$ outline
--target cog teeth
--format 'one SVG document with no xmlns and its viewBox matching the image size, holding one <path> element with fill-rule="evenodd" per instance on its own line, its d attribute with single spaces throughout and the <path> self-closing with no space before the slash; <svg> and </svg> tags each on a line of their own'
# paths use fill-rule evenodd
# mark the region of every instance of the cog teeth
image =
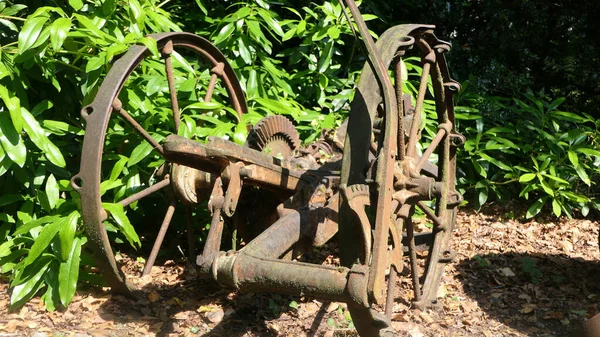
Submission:
<svg viewBox="0 0 600 337">
<path fill-rule="evenodd" d="M 351 200 L 355 198 L 365 196 L 368 198 L 370 194 L 369 191 L 369 186 L 364 184 L 356 184 L 349 186 L 346 190 L 346 194 L 348 198 L 348 200 Z"/>
<path fill-rule="evenodd" d="M 300 141 L 298 133 L 291 121 L 286 118 L 286 117 L 278 115 L 272 115 L 264 118 L 259 121 L 250 132 L 246 141 L 247 146 L 256 150 L 263 151 L 268 144 L 276 140 L 289 148 L 289 153 L 293 154 L 300 147 Z"/>
</svg>

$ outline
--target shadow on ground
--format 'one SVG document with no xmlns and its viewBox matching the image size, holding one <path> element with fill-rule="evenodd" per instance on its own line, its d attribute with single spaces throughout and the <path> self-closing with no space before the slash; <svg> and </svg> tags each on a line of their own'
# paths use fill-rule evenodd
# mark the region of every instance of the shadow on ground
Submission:
<svg viewBox="0 0 600 337">
<path fill-rule="evenodd" d="M 501 322 L 530 336 L 566 336 L 585 320 L 598 312 L 600 297 L 600 262 L 592 261 L 560 255 L 506 253 L 500 254 L 477 255 L 472 258 L 461 261 L 456 267 L 459 273 L 466 294 L 477 301 L 480 307 L 490 316 Z"/>
</svg>

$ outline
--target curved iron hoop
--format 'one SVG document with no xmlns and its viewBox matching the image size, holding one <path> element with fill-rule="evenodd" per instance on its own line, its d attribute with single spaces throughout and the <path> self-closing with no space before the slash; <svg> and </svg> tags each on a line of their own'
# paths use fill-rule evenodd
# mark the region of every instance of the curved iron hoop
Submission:
<svg viewBox="0 0 600 337">
<path fill-rule="evenodd" d="M 81 196 L 83 223 L 88 236 L 88 243 L 93 252 L 97 262 L 113 292 L 130 296 L 134 288 L 127 280 L 116 264 L 111 246 L 102 220 L 104 211 L 101 206 L 100 189 L 102 155 L 105 138 L 105 131 L 108 125 L 113 109 L 113 100 L 117 97 L 123 85 L 128 77 L 143 59 L 151 54 L 146 46 L 136 45 L 130 48 L 121 58 L 116 61 L 103 82 L 93 102 L 81 110 L 81 114 L 86 123 L 85 135 L 83 143 L 80 172 L 71 178 L 71 185 Z M 194 34 L 177 32 L 155 34 L 148 36 L 155 39 L 160 51 L 167 42 L 172 42 L 174 46 L 185 48 L 194 51 L 206 60 L 213 64 L 224 63 L 224 70 L 223 82 L 229 94 L 233 106 L 239 117 L 248 110 L 242 89 L 235 73 L 223 54 L 208 40 Z"/>
</svg>

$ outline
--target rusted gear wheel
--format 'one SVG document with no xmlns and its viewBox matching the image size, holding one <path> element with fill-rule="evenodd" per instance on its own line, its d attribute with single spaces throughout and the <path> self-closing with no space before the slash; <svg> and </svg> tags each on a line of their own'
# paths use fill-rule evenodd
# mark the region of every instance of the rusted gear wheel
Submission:
<svg viewBox="0 0 600 337">
<path fill-rule="evenodd" d="M 160 249 L 165 234 L 171 223 L 186 223 L 188 238 L 188 259 L 195 261 L 194 237 L 192 231 L 192 215 L 200 213 L 200 209 L 192 209 L 190 205 L 201 202 L 201 196 L 195 194 L 197 186 L 173 186 L 199 180 L 210 188 L 210 179 L 187 179 L 192 175 L 202 175 L 201 171 L 187 172 L 185 167 L 171 164 L 164 158 L 162 143 L 169 134 L 177 134 L 190 138 L 204 137 L 196 132 L 229 109 L 234 111 L 240 121 L 247 108 L 243 92 L 235 73 L 222 53 L 206 39 L 187 33 L 162 33 L 148 36 L 156 41 L 161 58 L 156 58 L 147 47 L 140 45 L 133 46 L 115 62 L 103 82 L 93 102 L 82 109 L 81 114 L 86 123 L 81 162 L 81 171 L 72 178 L 71 185 L 81 196 L 83 224 L 88 236 L 88 244 L 92 249 L 98 266 L 114 293 L 129 295 L 135 287 L 128 281 L 116 262 L 112 242 L 115 237 L 135 243 L 139 241 L 131 223 L 145 223 L 139 230 L 154 226 L 159 229 L 142 274 L 148 274 Z M 188 198 L 183 205 L 179 201 L 184 197 Z M 110 240 L 107 231 L 113 232 Z"/>
<path fill-rule="evenodd" d="M 245 242 L 249 242 L 278 219 L 277 206 L 289 197 L 290 193 L 285 193 L 256 188 L 243 189 L 236 213 L 233 218 L 234 226 L 238 231 L 239 235 Z M 294 156 L 300 147 L 300 139 L 297 131 L 292 123 L 286 117 L 278 115 L 273 115 L 262 118 L 250 131 L 245 145 L 258 151 L 264 152 L 281 159 L 288 160 Z"/>
<path fill-rule="evenodd" d="M 259 151 L 268 153 L 274 156 L 281 156 L 284 158 L 291 158 L 300 146 L 300 139 L 296 129 L 289 119 L 283 116 L 277 115 L 272 115 L 264 118 L 259 121 L 250 132 L 246 141 L 247 146 Z"/>
<path fill-rule="evenodd" d="M 449 247 L 457 207 L 462 198 L 455 188 L 455 156 L 460 137 L 455 131 L 453 101 L 452 95 L 459 90 L 459 85 L 450 78 L 444 55 L 450 48 L 449 44 L 436 38 L 432 26 L 416 25 L 400 25 L 387 30 L 377 42 L 382 69 L 377 72 L 387 74 L 387 69 L 393 68 L 394 80 L 376 75 L 368 64 L 363 69 L 349 118 L 341 177 L 341 187 L 348 189 L 356 185 L 368 185 L 370 189 L 370 202 L 365 206 L 368 220 L 362 220 L 349 198 L 341 198 L 339 239 L 341 261 L 343 265 L 363 264 L 369 267 L 367 294 L 371 307 L 348 306 L 360 336 L 381 336 L 390 334 L 389 327 L 398 285 L 396 277 L 403 268 L 402 245 L 408 246 L 410 268 L 417 307 L 427 307 L 436 303 L 437 290 L 446 264 L 452 260 L 453 254 Z M 402 73 L 402 57 L 409 53 L 417 54 L 423 65 L 414 111 L 404 104 L 408 102 L 402 92 L 403 82 L 407 80 Z M 414 214 L 417 207 L 421 210 L 434 227 L 428 234 L 429 250 L 423 268 L 416 254 Z M 424 131 L 421 117 L 426 114 L 435 117 Z M 428 83 L 434 92 L 429 95 Z M 365 235 L 370 228 L 374 235 Z M 430 137 L 421 136 L 426 131 Z"/>
</svg>

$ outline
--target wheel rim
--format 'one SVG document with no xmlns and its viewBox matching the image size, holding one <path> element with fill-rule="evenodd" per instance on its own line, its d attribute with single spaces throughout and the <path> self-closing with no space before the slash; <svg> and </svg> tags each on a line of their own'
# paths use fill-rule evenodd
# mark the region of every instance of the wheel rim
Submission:
<svg viewBox="0 0 600 337">
<path fill-rule="evenodd" d="M 397 138 L 398 150 L 395 162 L 402 167 L 394 169 L 394 196 L 384 201 L 392 204 L 393 214 L 389 233 L 396 231 L 395 239 L 380 235 L 386 246 L 390 243 L 394 246 L 390 253 L 402 246 L 396 242 L 404 227 L 407 234 L 404 240 L 408 247 L 416 305 L 423 307 L 434 302 L 443 271 L 443 266 L 452 254 L 448 247 L 454 222 L 455 209 L 460 199 L 455 192 L 455 148 L 449 143 L 455 132 L 452 94 L 460 87 L 450 78 L 443 53 L 449 50 L 449 44 L 439 40 L 432 33 L 433 26 L 402 25 L 391 28 L 383 34 L 377 43 L 382 63 L 388 69 L 394 61 L 394 69 L 399 116 L 397 135 L 390 135 Z M 382 138 L 390 136 L 384 132 L 385 117 L 377 114 L 383 98 L 370 67 L 366 65 L 363 70 L 352 107 L 345 146 L 341 181 L 342 185 L 366 184 L 372 186 L 371 203 L 380 208 L 377 202 L 390 193 L 384 192 L 389 186 L 374 186 L 372 182 L 379 173 L 372 159 L 390 155 L 381 151 Z M 383 294 L 370 293 L 370 303 L 385 305 L 385 317 L 380 317 L 371 309 L 348 306 L 359 334 L 369 336 L 384 333 L 382 321 L 389 323 L 393 310 L 394 290 L 397 285 L 394 267 L 399 271 L 403 268 L 402 262 L 391 258 L 386 262 L 392 276 L 387 278 L 387 298 L 382 300 Z M 355 234 L 361 232 L 358 219 L 349 212 L 350 207 L 341 203 L 340 211 L 340 238 L 339 243 L 342 263 L 349 265 L 358 262 L 375 265 L 376 261 L 370 261 L 356 248 L 365 246 L 364 238 Z M 400 58 L 412 44 L 419 51 L 425 64 L 417 94 L 414 116 L 408 116 L 400 83 L 406 80 L 402 75 Z M 414 239 L 414 226 L 412 218 L 418 206 L 434 224 L 432 234 L 433 242 L 430 248 L 422 283 L 419 276 Z M 421 141 L 421 125 L 420 118 L 426 95 L 430 69 L 439 128 L 428 148 L 420 155 L 417 146 Z M 438 196 L 427 200 L 435 200 L 434 211 L 419 197 L 410 194 L 410 181 L 421 177 L 434 177 L 436 186 L 441 189 Z M 434 153 L 438 153 L 438 161 L 434 164 L 430 157 Z M 449 195 L 459 200 L 448 200 Z M 367 123 L 373 127 L 369 128 L 363 127 Z M 374 145 L 370 140 L 375 137 Z"/>
<path fill-rule="evenodd" d="M 115 63 L 105 79 L 94 101 L 82 109 L 82 116 L 86 122 L 86 133 L 83 144 L 81 171 L 72 178 L 72 187 L 81 194 L 83 223 L 88 236 L 88 243 L 92 250 L 97 264 L 114 293 L 129 294 L 133 288 L 117 265 L 105 226 L 103 222 L 108 216 L 102 205 L 101 193 L 102 166 L 107 130 L 114 111 L 147 142 L 157 153 L 162 153 L 160 143 L 150 133 L 123 108 L 119 96 L 128 79 L 136 69 L 151 53 L 145 46 L 135 45 Z M 162 33 L 149 36 L 157 41 L 157 45 L 163 57 L 172 111 L 171 121 L 176 131 L 179 126 L 180 114 L 173 72 L 172 55 L 173 49 L 184 50 L 195 55 L 200 60 L 210 65 L 213 70 L 205 98 L 211 99 L 218 79 L 229 97 L 229 102 L 241 121 L 241 115 L 248 111 L 241 87 L 233 70 L 221 52 L 207 40 L 193 34 L 183 33 Z M 167 177 L 119 202 L 124 207 L 170 185 L 172 181 Z M 175 209 L 175 198 L 170 198 L 169 205 L 162 223 L 158 239 L 166 232 Z M 188 225 L 188 236 L 191 231 L 190 222 L 186 221 Z M 190 242 L 188 255 L 193 256 Z"/>
</svg>

